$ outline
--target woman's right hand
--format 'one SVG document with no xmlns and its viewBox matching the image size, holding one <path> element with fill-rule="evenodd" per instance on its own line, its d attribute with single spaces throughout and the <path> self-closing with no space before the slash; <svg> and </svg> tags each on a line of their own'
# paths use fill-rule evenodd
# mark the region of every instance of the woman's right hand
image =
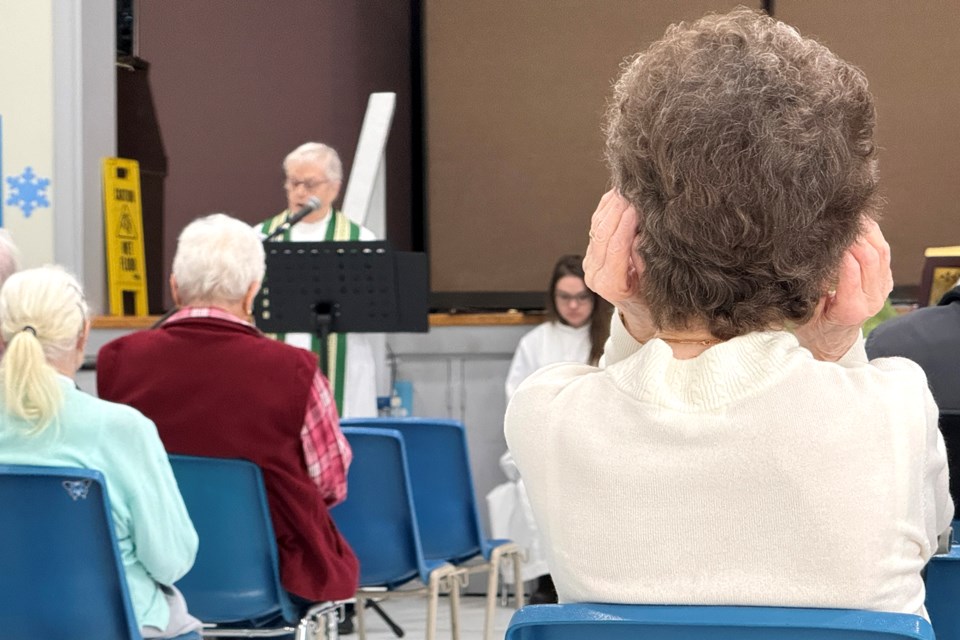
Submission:
<svg viewBox="0 0 960 640">
<path fill-rule="evenodd" d="M 654 336 L 655 328 L 640 294 L 640 278 L 643 272 L 643 265 L 637 251 L 638 235 L 638 214 L 633 205 L 614 190 L 609 190 L 602 198 L 591 220 L 590 237 L 583 264 L 586 285 L 592 290 L 615 306 L 621 314 L 625 327 L 636 340 L 643 343 Z"/>
<path fill-rule="evenodd" d="M 838 361 L 854 344 L 860 337 L 863 322 L 879 312 L 893 287 L 893 279 L 890 264 L 890 249 L 877 223 L 870 219 L 864 219 L 862 234 L 846 252 L 840 265 L 838 282 L 835 290 L 824 295 L 819 302 L 812 319 L 796 329 L 795 333 L 800 344 L 809 350 L 819 361 Z"/>
</svg>

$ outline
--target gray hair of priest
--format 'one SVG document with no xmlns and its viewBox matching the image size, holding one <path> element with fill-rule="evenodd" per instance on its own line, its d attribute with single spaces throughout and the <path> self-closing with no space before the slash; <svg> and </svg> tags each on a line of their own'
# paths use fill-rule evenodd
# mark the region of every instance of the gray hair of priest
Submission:
<svg viewBox="0 0 960 640">
<path fill-rule="evenodd" d="M 322 167 L 327 178 L 332 181 L 342 181 L 343 174 L 342 163 L 336 151 L 330 146 L 317 142 L 308 142 L 301 145 L 288 154 L 283 162 L 283 169 L 286 174 L 289 164 L 295 162 L 309 162 L 314 163 Z"/>
</svg>

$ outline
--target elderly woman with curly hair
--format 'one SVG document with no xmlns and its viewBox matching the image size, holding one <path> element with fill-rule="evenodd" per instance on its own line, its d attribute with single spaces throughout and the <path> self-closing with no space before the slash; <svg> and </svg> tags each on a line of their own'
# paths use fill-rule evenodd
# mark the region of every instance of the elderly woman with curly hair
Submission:
<svg viewBox="0 0 960 640">
<path fill-rule="evenodd" d="M 937 427 L 937 411 L 920 368 L 905 359 L 867 360 L 859 325 L 881 307 L 892 286 L 888 247 L 879 229 L 873 100 L 862 73 L 813 40 L 764 15 L 743 9 L 671 27 L 663 38 L 625 64 L 606 121 L 607 154 L 614 185 L 593 216 L 585 265 L 587 284 L 617 307 L 603 368 L 566 364 L 543 369 L 521 385 L 508 409 L 505 430 L 540 527 L 561 601 L 845 607 L 924 614 L 922 570 L 952 518 L 944 445 Z"/>
</svg>

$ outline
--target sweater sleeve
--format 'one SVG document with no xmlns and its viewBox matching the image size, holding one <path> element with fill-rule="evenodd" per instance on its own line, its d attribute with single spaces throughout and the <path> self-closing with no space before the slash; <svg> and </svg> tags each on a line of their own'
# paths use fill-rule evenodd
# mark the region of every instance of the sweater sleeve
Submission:
<svg viewBox="0 0 960 640">
<path fill-rule="evenodd" d="M 939 426 L 939 412 L 931 392 L 926 390 L 926 440 L 927 446 L 925 458 L 923 485 L 923 501 L 926 532 L 933 550 L 938 549 L 938 536 L 947 530 L 953 519 L 955 507 L 949 492 L 949 474 L 945 444 Z"/>
<path fill-rule="evenodd" d="M 939 428 L 939 410 L 927 384 L 926 376 L 920 366 L 905 358 L 875 358 L 870 364 L 883 371 L 901 371 L 909 376 L 898 380 L 897 389 L 911 395 L 902 397 L 911 404 L 920 400 L 922 395 L 924 425 L 904 424 L 902 428 L 916 428 L 924 430 L 924 437 L 917 447 L 923 447 L 923 451 L 917 453 L 921 461 L 919 470 L 921 487 L 920 502 L 923 528 L 930 553 L 934 553 L 938 547 L 938 537 L 950 527 L 954 514 L 954 506 L 949 490 L 949 471 L 945 444 Z"/>
<path fill-rule="evenodd" d="M 598 368 L 583 364 L 557 363 L 545 367 L 528 377 L 517 391 L 507 408 L 504 424 L 504 432 L 509 451 L 522 477 L 530 465 L 535 465 L 545 437 L 550 437 L 544 431 L 546 416 L 550 409 L 550 405 L 561 391 L 581 376 L 594 371 Z"/>
<path fill-rule="evenodd" d="M 155 581 L 166 586 L 172 584 L 188 572 L 194 562 L 198 546 L 198 536 L 189 517 L 171 468 L 167 454 L 160 440 L 154 423 L 134 410 L 130 411 L 138 418 L 118 430 L 128 435 L 124 455 L 129 461 L 130 469 L 126 476 L 128 506 L 130 514 L 130 531 L 137 558 Z"/>
</svg>

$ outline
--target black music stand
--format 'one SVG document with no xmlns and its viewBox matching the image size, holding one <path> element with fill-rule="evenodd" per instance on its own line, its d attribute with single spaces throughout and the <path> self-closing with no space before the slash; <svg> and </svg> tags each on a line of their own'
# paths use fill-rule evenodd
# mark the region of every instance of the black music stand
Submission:
<svg viewBox="0 0 960 640">
<path fill-rule="evenodd" d="M 394 251 L 386 241 L 355 241 L 351 242 L 265 242 L 266 260 L 266 277 L 254 304 L 254 317 L 256 326 L 267 333 L 303 332 L 317 335 L 321 346 L 320 366 L 327 373 L 327 338 L 330 333 L 395 332 L 426 332 L 428 328 L 428 293 L 426 254 Z"/>
</svg>

